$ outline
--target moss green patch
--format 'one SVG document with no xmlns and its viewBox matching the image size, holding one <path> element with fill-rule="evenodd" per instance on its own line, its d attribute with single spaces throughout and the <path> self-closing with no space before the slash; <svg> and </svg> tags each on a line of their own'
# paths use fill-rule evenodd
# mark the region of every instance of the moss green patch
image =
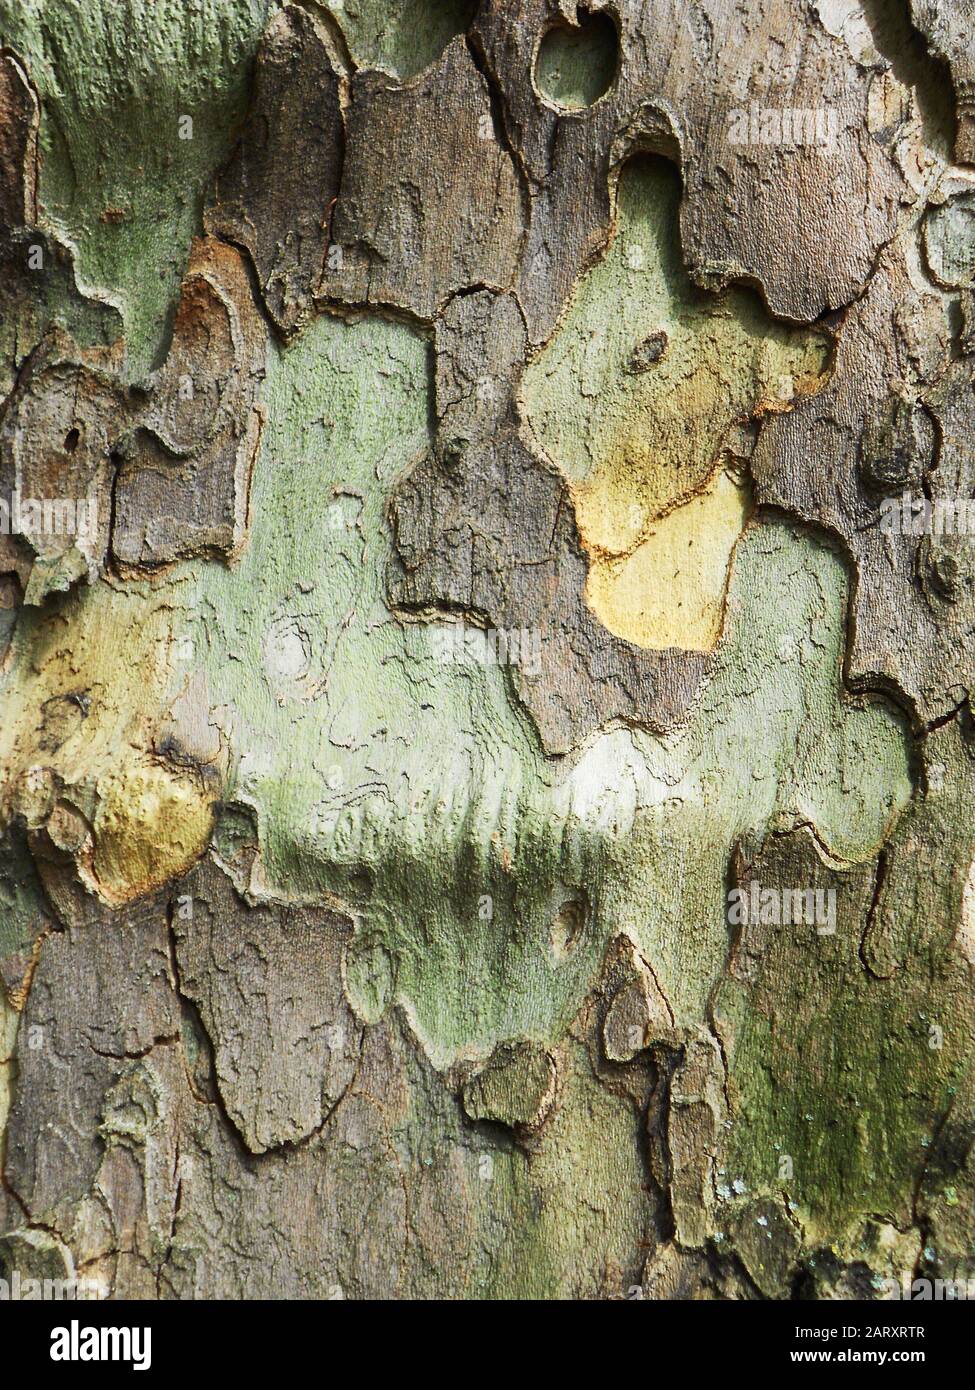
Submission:
<svg viewBox="0 0 975 1390">
<path fill-rule="evenodd" d="M 581 109 L 594 105 L 610 88 L 615 78 L 619 63 L 619 41 L 616 27 L 608 14 L 598 13 L 591 15 L 582 15 L 578 26 L 560 22 L 548 30 L 542 38 L 536 61 L 535 80 L 540 93 L 554 104 L 566 109 Z"/>
<path fill-rule="evenodd" d="M 0 0 L 0 41 L 20 54 L 42 98 L 40 198 L 45 218 L 57 234 L 76 247 L 78 280 L 84 289 L 117 303 L 123 313 L 132 376 L 139 376 L 159 360 L 193 234 L 200 229 L 204 188 L 231 148 L 246 107 L 250 66 L 267 12 L 267 0 L 80 0 L 70 4 L 48 4 L 41 0 Z"/>
<path fill-rule="evenodd" d="M 516 1231 L 497 1244 L 482 1297 L 542 1299 L 571 1297 L 583 1251 L 598 1250 L 600 1259 L 591 1263 L 592 1282 L 584 1297 L 621 1297 L 639 1278 L 643 1255 L 638 1242 L 651 1239 L 651 1207 L 642 1158 L 642 1118 L 632 1103 L 606 1089 L 592 1086 L 589 1060 L 583 1046 L 571 1041 L 562 1054 L 563 1077 L 559 1105 L 546 1127 L 543 1140 L 529 1164 L 496 1156 L 494 1167 L 495 1181 L 485 1186 L 481 1218 L 490 1233 L 507 1211 L 519 1213 Z M 575 1254 L 575 1269 L 568 1265 Z"/>
<path fill-rule="evenodd" d="M 402 79 L 409 79 L 436 60 L 451 40 L 466 31 L 477 9 L 476 0 L 334 0 L 328 7 L 340 25 L 352 56 L 358 66 L 378 68 Z"/>
<path fill-rule="evenodd" d="M 727 1177 L 742 1180 L 750 1191 L 777 1191 L 794 1203 L 811 1242 L 834 1240 L 856 1227 L 865 1213 L 877 1213 L 904 1231 L 913 1223 L 916 1178 L 934 1158 L 941 1127 L 972 1072 L 971 969 L 951 935 L 960 918 L 964 872 L 947 867 L 967 863 L 972 852 L 971 803 L 975 771 L 957 723 L 938 730 L 932 755 L 947 771 L 937 790 L 915 801 L 891 834 L 880 873 L 838 874 L 840 912 L 835 936 L 785 926 L 770 932 L 749 981 L 740 974 L 722 984 L 715 1006 L 730 1052 L 730 1085 L 737 1104 L 736 1124 L 728 1139 Z M 860 878 L 856 911 L 843 912 L 843 880 Z"/>
</svg>

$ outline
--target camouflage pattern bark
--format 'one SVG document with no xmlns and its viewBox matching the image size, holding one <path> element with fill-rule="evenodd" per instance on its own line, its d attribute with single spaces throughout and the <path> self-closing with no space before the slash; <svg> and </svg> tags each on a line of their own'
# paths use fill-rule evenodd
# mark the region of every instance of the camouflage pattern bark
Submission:
<svg viewBox="0 0 975 1390">
<path fill-rule="evenodd" d="M 931 522 L 939 501 L 957 521 L 975 495 L 975 14 L 970 0 L 336 0 L 0 0 L 0 1276 L 87 1278 L 118 1297 L 882 1298 L 914 1278 L 975 1279 L 975 723 L 975 535 Z"/>
</svg>

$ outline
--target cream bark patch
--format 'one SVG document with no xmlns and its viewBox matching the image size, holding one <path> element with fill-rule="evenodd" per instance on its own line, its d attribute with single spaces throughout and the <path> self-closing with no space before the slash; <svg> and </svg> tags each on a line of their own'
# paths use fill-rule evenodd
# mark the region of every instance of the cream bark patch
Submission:
<svg viewBox="0 0 975 1390">
<path fill-rule="evenodd" d="M 676 227 L 680 190 L 676 172 L 663 160 L 640 160 L 628 164 L 620 177 L 616 234 L 603 260 L 585 276 L 562 326 L 526 371 L 522 394 L 523 411 L 536 442 L 568 480 L 590 569 L 586 595 L 591 608 L 611 632 L 645 647 L 710 650 L 719 638 L 731 553 L 749 513 L 743 490 L 722 478 L 721 457 L 733 457 L 726 440 L 744 422 L 791 409 L 795 401 L 820 389 L 829 369 L 830 345 L 825 333 L 785 325 L 770 317 L 756 292 L 735 287 L 714 295 L 695 287 L 684 270 Z"/>
<path fill-rule="evenodd" d="M 632 553 L 621 557 L 593 555 L 585 594 L 589 605 L 610 631 L 640 646 L 710 651 L 720 635 L 724 600 L 734 548 L 751 512 L 751 488 L 726 470 L 720 469 L 705 489 L 652 524 Z"/>
</svg>

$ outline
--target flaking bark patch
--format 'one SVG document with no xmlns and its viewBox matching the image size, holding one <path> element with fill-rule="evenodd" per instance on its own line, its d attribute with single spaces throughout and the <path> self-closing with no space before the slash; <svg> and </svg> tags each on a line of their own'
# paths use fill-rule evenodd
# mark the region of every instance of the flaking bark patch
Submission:
<svg viewBox="0 0 975 1390">
<path fill-rule="evenodd" d="M 966 534 L 882 525 L 906 493 L 949 506 L 972 497 L 973 345 L 968 4 L 758 6 L 399 0 L 273 6 L 258 0 L 23 6 L 0 0 L 0 503 L 27 520 L 0 540 L 0 1260 L 25 1277 L 82 1269 L 118 1297 L 760 1298 L 878 1296 L 907 1270 L 973 1277 L 973 724 L 968 706 L 975 588 Z M 54 503 L 94 499 L 92 527 L 54 528 Z"/>
</svg>

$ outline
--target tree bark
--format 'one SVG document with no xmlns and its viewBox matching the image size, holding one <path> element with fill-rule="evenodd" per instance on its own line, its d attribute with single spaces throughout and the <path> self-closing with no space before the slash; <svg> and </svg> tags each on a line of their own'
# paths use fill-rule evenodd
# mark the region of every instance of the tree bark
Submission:
<svg viewBox="0 0 975 1390">
<path fill-rule="evenodd" d="M 598 0 L 88 1 L 0 3 L 0 1278 L 85 1280 L 120 1298 L 888 1298 L 915 1279 L 975 1281 L 975 828 L 975 454 L 975 10 L 971 0 Z"/>
</svg>

